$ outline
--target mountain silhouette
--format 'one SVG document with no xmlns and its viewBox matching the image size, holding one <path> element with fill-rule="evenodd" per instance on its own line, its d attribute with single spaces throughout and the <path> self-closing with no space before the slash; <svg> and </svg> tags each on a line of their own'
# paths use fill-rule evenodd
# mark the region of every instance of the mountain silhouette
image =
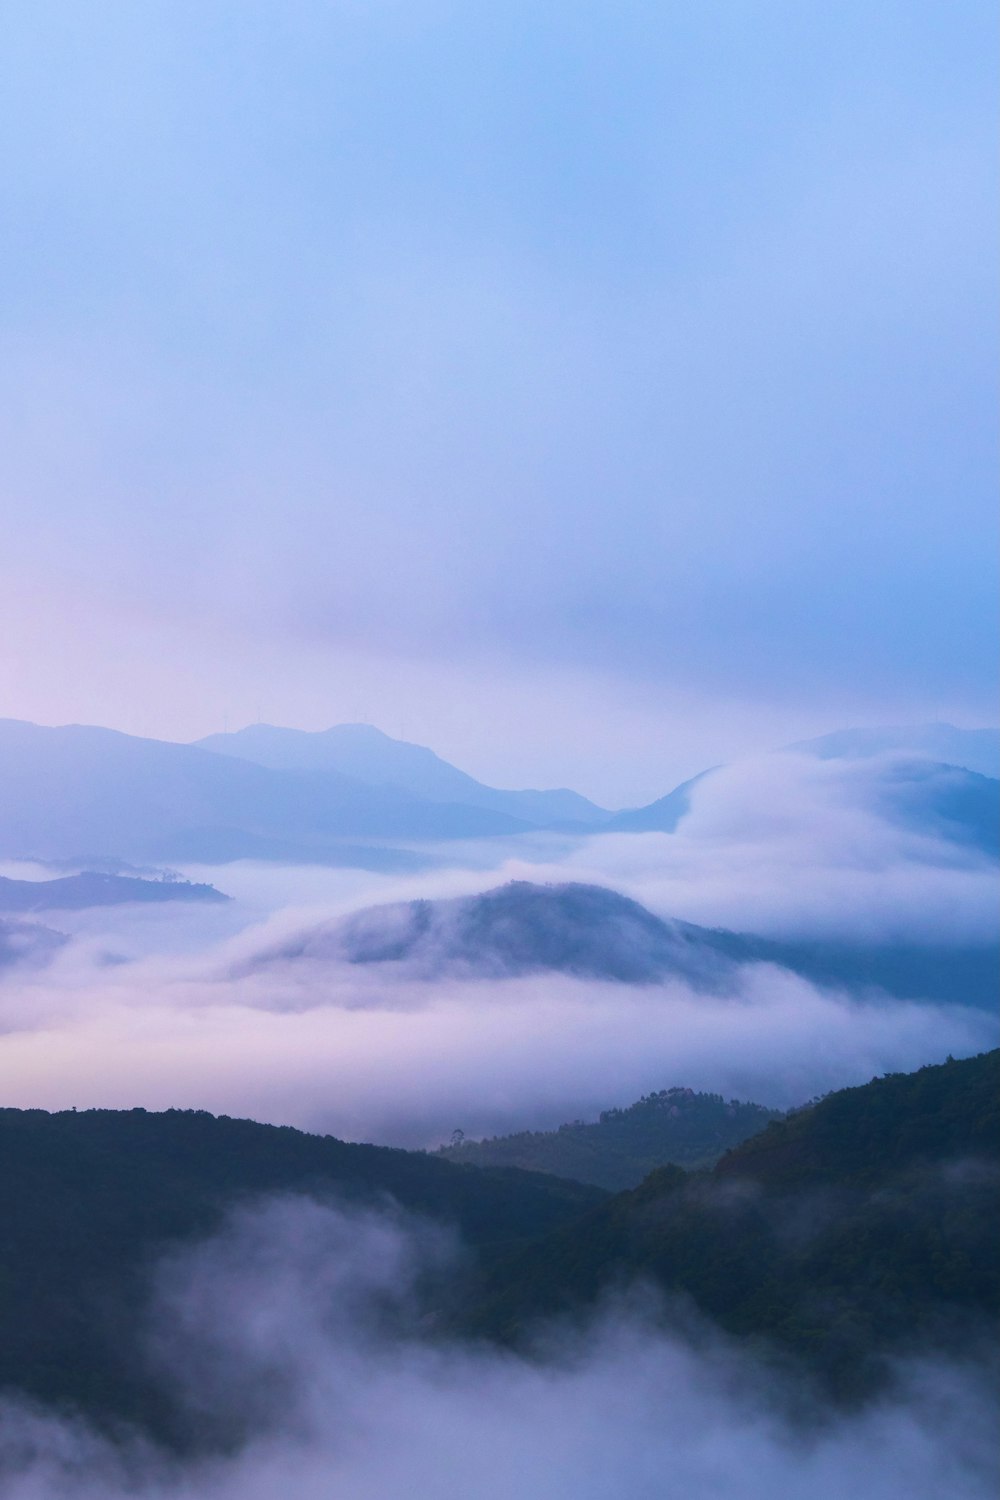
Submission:
<svg viewBox="0 0 1000 1500">
<path fill-rule="evenodd" d="M 391 737 L 369 724 L 342 724 L 317 733 L 256 723 L 234 733 L 212 735 L 196 742 L 199 747 L 279 770 L 331 771 L 352 777 L 370 786 L 384 787 L 434 802 L 467 805 L 501 813 L 538 825 L 566 824 L 599 825 L 609 816 L 606 811 L 569 789 L 505 791 L 486 786 L 424 747 Z"/>
</svg>

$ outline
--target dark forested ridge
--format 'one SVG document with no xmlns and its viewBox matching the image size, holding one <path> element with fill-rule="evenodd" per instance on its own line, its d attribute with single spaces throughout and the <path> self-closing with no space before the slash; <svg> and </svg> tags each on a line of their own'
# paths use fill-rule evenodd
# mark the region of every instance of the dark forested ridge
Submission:
<svg viewBox="0 0 1000 1500">
<path fill-rule="evenodd" d="M 586 1309 L 608 1288 L 639 1279 L 683 1295 L 730 1333 L 792 1352 L 845 1396 L 873 1389 L 887 1354 L 974 1343 L 995 1326 L 1000 1298 L 997 1209 L 1000 1180 L 1000 1051 L 844 1090 L 770 1125 L 703 1172 L 661 1167 L 634 1189 L 611 1196 L 594 1187 L 514 1169 L 466 1167 L 430 1155 L 360 1145 L 198 1112 L 0 1110 L 0 1387 L 79 1408 L 109 1423 L 123 1416 L 177 1441 L 176 1407 L 142 1362 L 140 1336 L 148 1270 L 162 1247 L 214 1231 L 232 1205 L 275 1192 L 400 1205 L 455 1225 L 476 1253 L 450 1287 L 437 1286 L 427 1310 L 436 1333 L 528 1341 L 539 1318 Z"/>
<path fill-rule="evenodd" d="M 844 1393 L 863 1388 L 878 1375 L 881 1354 L 976 1335 L 1000 1315 L 1000 1260 L 997 1225 L 1000 1171 L 1000 1051 L 840 1091 L 761 1132 L 723 1157 L 710 1173 L 688 1174 L 673 1166 L 656 1171 L 635 1190 L 619 1194 L 575 1223 L 489 1269 L 462 1321 L 473 1332 L 517 1340 L 541 1316 L 586 1306 L 611 1284 L 642 1277 L 669 1293 L 683 1293 L 731 1333 L 765 1337 L 802 1355 Z"/>
<path fill-rule="evenodd" d="M 726 1099 L 719 1095 L 677 1087 L 647 1095 L 627 1108 L 603 1110 L 596 1122 L 573 1121 L 550 1131 L 523 1132 L 477 1141 L 463 1140 L 441 1148 L 439 1154 L 448 1160 L 479 1166 L 513 1166 L 592 1183 L 615 1192 L 635 1186 L 657 1167 L 673 1163 L 688 1168 L 711 1166 L 724 1152 L 762 1129 L 781 1113 L 756 1104 Z"/>
<path fill-rule="evenodd" d="M 400 1205 L 456 1226 L 465 1241 L 485 1252 L 532 1237 L 575 1217 L 604 1196 L 598 1189 L 511 1170 L 484 1172 L 411 1152 L 358 1144 L 196 1111 L 45 1111 L 1 1109 L 0 1131 L 0 1388 L 18 1387 L 44 1399 L 80 1403 L 94 1413 L 149 1417 L 151 1393 L 129 1367 L 143 1287 L 142 1269 L 161 1245 L 218 1228 L 227 1206 L 263 1194 L 294 1192 L 341 1200 L 380 1201 L 388 1194 Z"/>
</svg>

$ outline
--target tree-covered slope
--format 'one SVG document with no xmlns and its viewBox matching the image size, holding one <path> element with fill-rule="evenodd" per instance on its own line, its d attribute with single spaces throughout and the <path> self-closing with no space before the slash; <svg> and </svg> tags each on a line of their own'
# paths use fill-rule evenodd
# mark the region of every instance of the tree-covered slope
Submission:
<svg viewBox="0 0 1000 1500">
<path fill-rule="evenodd" d="M 843 1391 L 858 1389 L 876 1377 L 885 1352 L 973 1337 L 1000 1314 L 1000 1260 L 996 1222 L 1000 1173 L 1000 1051 L 876 1081 L 840 1092 L 768 1128 L 725 1156 L 710 1173 L 688 1174 L 671 1166 L 489 1270 L 466 1310 L 463 1326 L 478 1333 L 517 1339 L 539 1316 L 584 1307 L 610 1286 L 641 1277 L 670 1294 L 681 1293 L 733 1334 L 760 1336 L 803 1355 Z"/>
<path fill-rule="evenodd" d="M 367 1201 L 386 1199 L 455 1226 L 466 1241 L 488 1254 L 573 1219 L 604 1196 L 595 1188 L 513 1171 L 482 1172 L 418 1153 L 368 1146 L 196 1111 L 45 1111 L 2 1109 L 0 1124 L 0 1388 L 15 1387 L 45 1399 L 79 1402 L 96 1413 L 149 1417 L 156 1404 L 147 1384 L 133 1371 L 138 1313 L 144 1293 L 143 1268 L 166 1243 L 216 1229 L 228 1207 L 253 1195 L 290 1192 Z"/>
<path fill-rule="evenodd" d="M 658 1167 L 672 1163 L 688 1168 L 710 1166 L 727 1150 L 763 1128 L 780 1113 L 758 1105 L 677 1087 L 647 1095 L 627 1108 L 603 1110 L 596 1122 L 573 1121 L 551 1131 L 522 1132 L 480 1141 L 463 1140 L 442 1148 L 438 1154 L 451 1161 L 480 1166 L 507 1166 L 523 1168 L 590 1183 L 614 1191 L 634 1187 Z"/>
</svg>

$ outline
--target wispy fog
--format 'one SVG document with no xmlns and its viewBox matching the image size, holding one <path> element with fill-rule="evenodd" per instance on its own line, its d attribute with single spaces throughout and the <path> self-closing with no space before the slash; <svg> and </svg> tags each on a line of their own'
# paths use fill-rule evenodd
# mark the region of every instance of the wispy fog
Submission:
<svg viewBox="0 0 1000 1500">
<path fill-rule="evenodd" d="M 863 1003 L 821 991 L 775 968 L 749 968 L 736 998 L 710 997 L 679 985 L 632 987 L 548 975 L 501 981 L 387 984 L 379 975 L 307 966 L 302 973 L 212 980 L 165 974 L 151 962 L 110 970 L 102 981 L 72 989 L 26 982 L 5 996 L 7 1033 L 0 1046 L 8 1105 L 194 1107 L 394 1144 L 435 1144 L 457 1127 L 474 1134 L 559 1123 L 676 1083 L 780 1106 L 880 1073 L 976 1052 L 993 1044 L 996 1023 L 982 1011 L 896 1002 Z"/>
<path fill-rule="evenodd" d="M 977 1368 L 927 1364 L 902 1369 L 892 1394 L 857 1414 L 836 1414 L 814 1403 L 799 1383 L 768 1370 L 682 1311 L 659 1319 L 647 1295 L 609 1305 L 586 1329 L 550 1332 L 532 1360 L 487 1349 L 436 1342 L 416 1331 L 411 1296 L 417 1279 L 447 1269 L 447 1249 L 439 1234 L 396 1216 L 348 1213 L 302 1201 L 278 1200 L 239 1215 L 219 1238 L 174 1257 L 163 1267 L 149 1334 L 150 1356 L 196 1426 L 237 1438 L 229 1457 L 170 1462 L 140 1443 L 113 1448 L 83 1425 L 8 1402 L 0 1420 L 0 1462 L 5 1500 L 269 1500 L 286 1493 L 300 1500 L 394 1500 L 418 1496 L 446 1500 L 507 1500 L 514 1494 L 537 1500 L 675 1500 L 714 1496 L 745 1500 L 808 1495 L 824 1500 L 863 1495 L 869 1500 L 985 1500 L 994 1493 L 996 1458 L 990 1403 Z"/>
</svg>

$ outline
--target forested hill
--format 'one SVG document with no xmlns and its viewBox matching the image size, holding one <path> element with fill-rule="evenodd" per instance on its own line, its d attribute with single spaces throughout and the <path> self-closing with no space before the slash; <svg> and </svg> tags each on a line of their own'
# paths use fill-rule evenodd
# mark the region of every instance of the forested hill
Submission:
<svg viewBox="0 0 1000 1500">
<path fill-rule="evenodd" d="M 66 1111 L 0 1109 L 0 1389 L 12 1387 L 38 1397 L 82 1405 L 96 1415 L 156 1420 L 156 1392 L 132 1368 L 144 1287 L 142 1273 L 150 1257 L 171 1241 L 212 1232 L 235 1202 L 265 1194 L 296 1192 L 326 1198 L 384 1202 L 387 1195 L 403 1206 L 457 1227 L 467 1243 L 488 1250 L 539 1235 L 569 1220 L 605 1197 L 598 1189 L 512 1170 L 481 1171 L 410 1152 L 357 1144 L 198 1111 Z"/>
<path fill-rule="evenodd" d="M 585 1309 L 608 1287 L 638 1278 L 685 1295 L 729 1332 L 793 1350 L 845 1396 L 873 1389 L 886 1354 L 972 1344 L 992 1330 L 998 1313 L 997 1199 L 1000 1180 L 1000 1052 L 842 1091 L 769 1127 L 724 1156 L 710 1172 L 661 1167 L 634 1189 L 611 1197 L 598 1188 L 512 1169 L 463 1166 L 430 1155 L 359 1145 L 195 1111 L 0 1111 L 0 1388 L 76 1406 L 109 1423 L 124 1416 L 174 1441 L 178 1408 L 139 1358 L 148 1269 L 162 1248 L 217 1228 L 231 1205 L 262 1195 L 289 1192 L 402 1206 L 454 1225 L 478 1252 L 452 1287 L 438 1287 L 425 1308 L 434 1331 L 518 1341 L 545 1315 Z"/>
<path fill-rule="evenodd" d="M 997 1228 L 1000 1185 L 1000 1051 L 840 1091 L 768 1128 L 725 1156 L 710 1173 L 689 1174 L 670 1166 L 490 1270 L 461 1321 L 467 1331 L 517 1340 L 539 1316 L 582 1308 L 610 1285 L 640 1277 L 671 1293 L 683 1293 L 733 1334 L 763 1336 L 803 1355 L 843 1394 L 863 1389 L 878 1377 L 884 1355 L 946 1341 L 973 1341 L 1000 1316 L 1000 1259 Z"/>
<path fill-rule="evenodd" d="M 724 1152 L 759 1131 L 781 1114 L 760 1105 L 725 1099 L 720 1095 L 676 1087 L 649 1094 L 627 1108 L 605 1110 L 596 1122 L 571 1121 L 552 1131 L 523 1132 L 479 1141 L 463 1140 L 441 1148 L 439 1154 L 449 1160 L 479 1166 L 508 1166 L 525 1168 L 594 1184 L 613 1191 L 634 1187 L 656 1168 L 671 1163 L 690 1168 L 711 1166 Z"/>
</svg>

